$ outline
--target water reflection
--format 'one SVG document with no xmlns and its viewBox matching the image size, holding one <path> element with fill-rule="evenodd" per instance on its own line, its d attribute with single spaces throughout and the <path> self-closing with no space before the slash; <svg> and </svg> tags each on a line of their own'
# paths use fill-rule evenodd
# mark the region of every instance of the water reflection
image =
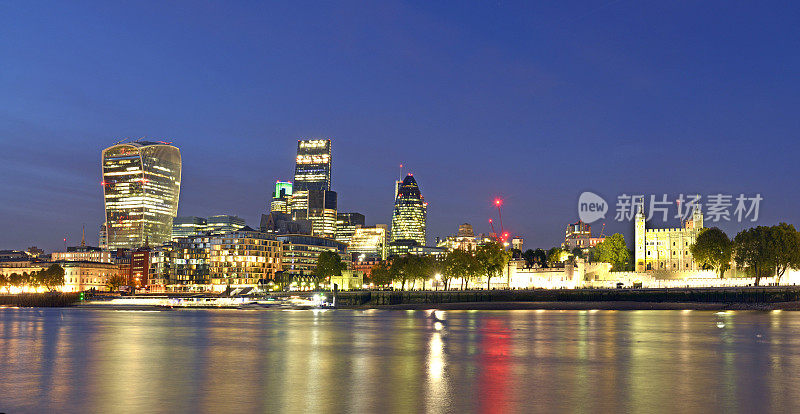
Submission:
<svg viewBox="0 0 800 414">
<path fill-rule="evenodd" d="M 591 311 L 496 311 L 474 312 L 323 311 L 263 312 L 229 311 L 121 312 L 74 309 L 0 309 L 0 412 L 256 412 L 281 411 L 310 412 L 666 412 L 681 411 L 800 412 L 800 389 L 793 384 L 800 366 L 800 313 L 643 311 L 625 312 Z"/>
</svg>

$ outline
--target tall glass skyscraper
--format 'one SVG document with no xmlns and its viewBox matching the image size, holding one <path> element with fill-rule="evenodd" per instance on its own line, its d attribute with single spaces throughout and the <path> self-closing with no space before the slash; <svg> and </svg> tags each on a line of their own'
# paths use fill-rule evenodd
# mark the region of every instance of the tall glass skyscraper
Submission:
<svg viewBox="0 0 800 414">
<path fill-rule="evenodd" d="M 327 191 L 331 190 L 331 140 L 299 140 L 298 144 L 293 187 L 293 191 L 301 191 L 316 190 Z"/>
<path fill-rule="evenodd" d="M 414 242 L 423 247 L 426 243 L 426 224 L 427 204 L 422 196 L 418 185 L 412 174 L 408 174 L 403 181 L 396 183 L 394 212 L 392 217 L 391 242 Z M 395 254 L 397 251 L 390 246 Z"/>
<path fill-rule="evenodd" d="M 181 175 L 181 156 L 178 148 L 163 142 L 136 141 L 136 142 L 116 144 L 102 151 L 102 167 L 107 245 L 109 249 L 126 248 L 136 248 L 146 244 L 157 245 L 170 241 L 172 230 L 172 222 L 177 213 Z"/>
<path fill-rule="evenodd" d="M 293 219 L 297 220 L 304 219 L 310 220 L 312 224 L 312 235 L 334 239 L 336 231 L 336 220 L 338 204 L 338 196 L 336 192 L 331 190 L 331 140 L 299 140 L 298 145 L 294 180 L 289 205 Z"/>
</svg>

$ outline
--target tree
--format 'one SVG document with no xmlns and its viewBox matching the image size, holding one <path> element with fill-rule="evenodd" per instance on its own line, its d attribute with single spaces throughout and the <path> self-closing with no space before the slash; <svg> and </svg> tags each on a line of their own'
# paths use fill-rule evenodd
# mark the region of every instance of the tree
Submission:
<svg viewBox="0 0 800 414">
<path fill-rule="evenodd" d="M 53 291 L 55 287 L 62 286 L 64 285 L 64 277 L 65 271 L 59 264 L 52 264 L 47 269 L 39 271 L 35 274 L 31 275 L 36 284 L 36 285 L 45 286 L 49 291 Z"/>
<path fill-rule="evenodd" d="M 414 281 L 418 280 L 422 280 L 422 289 L 425 290 L 426 282 L 434 275 L 434 266 L 435 260 L 433 256 L 427 255 L 421 256 L 411 256 L 409 262 L 409 268 L 410 276 Z"/>
<path fill-rule="evenodd" d="M 745 268 L 747 272 L 755 278 L 755 285 L 758 286 L 762 277 L 768 277 L 775 274 L 777 253 L 775 250 L 775 244 L 772 239 L 772 232 L 769 227 L 759 226 L 758 227 L 747 229 L 738 233 L 734 239 L 734 255 L 737 266 Z"/>
<path fill-rule="evenodd" d="M 445 283 L 445 288 L 448 281 L 448 277 L 446 276 L 445 259 L 444 255 L 431 256 L 430 271 L 431 275 L 438 280 Z"/>
<path fill-rule="evenodd" d="M 547 260 L 547 254 L 543 249 L 539 248 L 537 248 L 534 252 L 535 256 L 535 260 L 539 265 L 542 268 L 546 268 L 548 267 Z"/>
<path fill-rule="evenodd" d="M 394 257 L 390 268 L 390 272 L 392 276 L 392 281 L 401 283 L 401 290 L 405 290 L 406 282 L 410 279 L 413 272 L 412 268 L 413 264 L 412 265 L 413 256 L 409 255 Z"/>
<path fill-rule="evenodd" d="M 475 274 L 478 267 L 475 257 L 472 253 L 461 249 L 454 249 L 446 254 L 444 261 L 444 272 L 446 275 L 446 288 L 448 287 L 449 279 L 453 277 L 457 277 L 461 279 L 461 289 L 463 290 L 467 281 Z"/>
<path fill-rule="evenodd" d="M 39 281 L 34 272 L 29 273 L 25 272 L 23 272 L 22 276 L 23 284 L 26 285 L 29 289 L 36 290 L 40 284 L 39 285 Z"/>
<path fill-rule="evenodd" d="M 532 268 L 537 262 L 537 258 L 536 254 L 533 249 L 529 249 L 524 252 L 521 255 L 525 262 L 525 267 L 528 268 Z"/>
<path fill-rule="evenodd" d="M 376 265 L 371 269 L 370 278 L 375 285 L 382 286 L 386 285 L 391 284 L 392 280 L 391 263 L 384 261 Z"/>
<path fill-rule="evenodd" d="M 106 285 L 112 293 L 113 292 L 118 291 L 121 286 L 125 285 L 126 281 L 124 277 L 118 274 L 113 274 L 112 276 L 108 277 L 106 281 Z"/>
<path fill-rule="evenodd" d="M 793 225 L 781 223 L 778 225 L 770 227 L 770 234 L 774 248 L 776 272 L 776 283 L 779 283 L 780 279 L 788 268 L 800 269 L 800 234 L 795 229 Z"/>
<path fill-rule="evenodd" d="M 493 276 L 501 273 L 508 262 L 511 256 L 510 252 L 506 251 L 502 244 L 495 242 L 490 242 L 478 247 L 475 256 L 483 272 L 487 277 L 487 289 L 490 289 L 490 281 Z"/>
<path fill-rule="evenodd" d="M 341 276 L 341 271 L 346 269 L 346 265 L 341 260 L 339 254 L 333 251 L 323 251 L 318 256 L 315 274 L 318 280 L 325 280 L 333 276 Z"/>
<path fill-rule="evenodd" d="M 5 287 L 7 291 L 7 293 L 11 293 L 10 292 L 11 285 L 9 276 L 5 275 L 4 273 L 0 273 L 0 287 Z"/>
<path fill-rule="evenodd" d="M 595 246 L 595 254 L 600 262 L 610 263 L 612 266 L 612 271 L 622 271 L 627 270 L 631 257 L 630 252 L 627 247 L 623 235 L 619 233 L 615 233 L 607 238 L 602 242 Z"/>
<path fill-rule="evenodd" d="M 24 276 L 15 272 L 9 275 L 9 281 L 10 285 L 16 288 L 20 289 L 25 283 L 26 276 Z"/>
<path fill-rule="evenodd" d="M 698 235 L 694 244 L 690 248 L 693 257 L 699 263 L 709 266 L 717 272 L 721 279 L 725 271 L 729 269 L 732 255 L 733 243 L 725 233 L 718 228 L 714 227 L 702 230 Z"/>
<path fill-rule="evenodd" d="M 557 263 L 561 262 L 561 254 L 563 250 L 559 247 L 554 247 L 547 251 L 547 254 L 546 258 L 547 262 L 551 267 Z"/>
<path fill-rule="evenodd" d="M 584 258 L 584 254 L 582 249 L 579 247 L 575 247 L 571 252 L 572 255 L 576 258 Z"/>
</svg>

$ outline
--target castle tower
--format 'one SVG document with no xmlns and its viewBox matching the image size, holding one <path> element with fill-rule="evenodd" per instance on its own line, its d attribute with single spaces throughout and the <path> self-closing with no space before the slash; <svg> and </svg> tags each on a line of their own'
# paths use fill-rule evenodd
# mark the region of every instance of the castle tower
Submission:
<svg viewBox="0 0 800 414">
<path fill-rule="evenodd" d="M 693 228 L 696 230 L 702 229 L 704 225 L 703 220 L 703 216 L 701 210 L 699 206 L 697 206 L 694 210 L 692 216 Z"/>
<path fill-rule="evenodd" d="M 646 231 L 644 209 L 644 201 L 638 205 L 635 217 L 635 232 L 634 236 L 635 248 L 635 271 L 640 272 L 646 270 L 646 238 L 645 240 Z"/>
</svg>

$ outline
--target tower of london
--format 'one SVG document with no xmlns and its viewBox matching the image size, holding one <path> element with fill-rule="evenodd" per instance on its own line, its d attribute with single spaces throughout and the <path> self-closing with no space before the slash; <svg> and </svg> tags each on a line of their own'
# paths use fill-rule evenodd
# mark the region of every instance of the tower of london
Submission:
<svg viewBox="0 0 800 414">
<path fill-rule="evenodd" d="M 653 229 L 647 229 L 643 205 L 639 205 L 635 218 L 635 271 L 687 271 L 698 270 L 698 266 L 693 259 L 690 248 L 694 243 L 697 236 L 703 229 L 703 216 L 699 207 L 694 208 L 690 219 L 685 222 L 683 228 Z"/>
</svg>

